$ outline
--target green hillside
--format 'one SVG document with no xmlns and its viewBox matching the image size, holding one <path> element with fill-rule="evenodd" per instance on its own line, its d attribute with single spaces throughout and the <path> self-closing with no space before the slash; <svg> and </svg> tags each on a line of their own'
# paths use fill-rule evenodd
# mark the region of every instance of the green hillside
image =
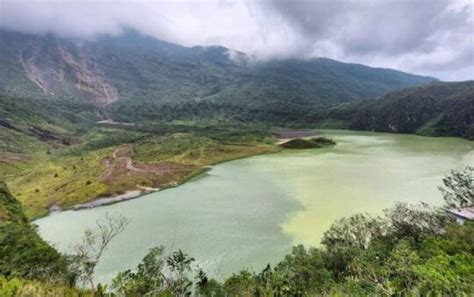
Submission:
<svg viewBox="0 0 474 297">
<path fill-rule="evenodd" d="M 399 91 L 392 92 L 376 100 L 345 104 L 332 108 L 329 113 L 329 118 L 334 121 L 343 121 L 349 129 L 400 133 L 413 133 L 434 136 L 455 136 L 474 139 L 474 81 L 452 83 L 436 83 L 428 85 L 410 88 Z"/>
<path fill-rule="evenodd" d="M 98 119 L 103 119 L 104 115 L 94 104 L 80 100 L 62 100 L 55 98 L 47 99 L 43 100 L 31 98 L 19 98 L 0 94 L 0 152 L 5 151 L 16 153 L 29 153 L 40 150 L 45 151 L 49 148 L 58 148 L 67 146 L 78 141 L 77 137 L 87 131 Z"/>
<path fill-rule="evenodd" d="M 108 111 L 112 118 L 123 121 L 156 120 L 211 118 L 215 120 L 256 121 L 294 123 L 319 120 L 327 107 L 340 103 L 378 97 L 389 91 L 434 81 L 433 78 L 413 75 L 394 70 L 373 68 L 355 64 L 348 64 L 322 58 L 306 60 L 287 59 L 262 61 L 253 59 L 242 53 L 235 52 L 221 46 L 205 47 L 185 47 L 141 35 L 133 30 L 118 36 L 102 36 L 94 40 L 84 41 L 57 38 L 51 35 L 29 35 L 0 30 L 0 92 L 15 97 L 42 99 L 56 98 L 62 101 L 77 99 L 94 104 Z"/>
<path fill-rule="evenodd" d="M 62 256 L 53 248 L 40 238 L 35 229 L 29 222 L 25 214 L 19 201 L 12 196 L 4 183 L 0 180 L 0 275 L 7 277 L 18 277 L 32 279 L 51 279 L 61 277 L 67 271 L 66 263 Z"/>
</svg>

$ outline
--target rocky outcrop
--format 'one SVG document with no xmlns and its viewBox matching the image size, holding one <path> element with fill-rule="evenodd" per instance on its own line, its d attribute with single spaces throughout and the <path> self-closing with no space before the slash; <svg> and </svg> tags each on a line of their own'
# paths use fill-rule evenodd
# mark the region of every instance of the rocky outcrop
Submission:
<svg viewBox="0 0 474 297">
<path fill-rule="evenodd" d="M 21 64 L 28 79 L 38 86 L 43 92 L 49 95 L 59 95 L 63 94 L 87 98 L 100 105 L 106 105 L 114 102 L 119 99 L 119 94 L 115 87 L 109 83 L 107 79 L 96 66 L 92 58 L 84 49 L 79 46 L 62 41 L 54 40 L 55 41 L 41 39 L 31 40 L 27 49 L 20 51 L 19 58 Z"/>
</svg>

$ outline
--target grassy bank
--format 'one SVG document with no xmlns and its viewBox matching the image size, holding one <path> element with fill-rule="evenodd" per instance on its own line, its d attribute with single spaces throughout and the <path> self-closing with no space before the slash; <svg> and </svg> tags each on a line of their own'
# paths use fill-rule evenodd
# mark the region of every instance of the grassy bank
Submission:
<svg viewBox="0 0 474 297">
<path fill-rule="evenodd" d="M 229 127 L 219 128 L 152 126 L 145 127 L 100 126 L 79 137 L 76 144 L 57 148 L 40 143 L 29 154 L 15 154 L 13 160 L 0 167 L 0 179 L 5 180 L 12 192 L 22 203 L 29 218 L 36 218 L 48 214 L 48 208 L 54 205 L 63 208 L 69 208 L 76 204 L 88 202 L 99 197 L 106 197 L 121 194 L 130 190 L 136 190 L 138 186 L 166 188 L 181 184 L 204 171 L 207 166 L 255 155 L 280 151 L 268 130 L 260 129 L 246 129 Z"/>
</svg>

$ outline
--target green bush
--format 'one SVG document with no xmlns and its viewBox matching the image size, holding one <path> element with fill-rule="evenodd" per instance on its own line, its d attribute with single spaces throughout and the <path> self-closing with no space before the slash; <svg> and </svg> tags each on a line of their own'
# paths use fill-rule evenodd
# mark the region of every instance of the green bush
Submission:
<svg viewBox="0 0 474 297">
<path fill-rule="evenodd" d="M 281 144 L 280 146 L 287 149 L 304 149 L 321 148 L 337 144 L 331 139 L 326 138 L 322 137 L 316 137 L 318 138 L 307 139 L 295 138 L 297 139 L 292 139 L 288 141 Z"/>
</svg>

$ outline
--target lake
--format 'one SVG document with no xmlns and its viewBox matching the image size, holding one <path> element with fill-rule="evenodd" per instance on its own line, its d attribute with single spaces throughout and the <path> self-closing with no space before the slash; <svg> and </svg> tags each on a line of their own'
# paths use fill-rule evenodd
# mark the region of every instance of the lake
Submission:
<svg viewBox="0 0 474 297">
<path fill-rule="evenodd" d="M 469 164 L 474 165 L 474 142 L 456 138 L 431 138 L 418 136 L 334 130 L 326 130 L 324 134 L 335 139 L 338 145 L 332 148 L 299 151 L 289 150 L 274 154 L 262 155 L 216 165 L 208 172 L 181 186 L 154 193 L 132 200 L 108 206 L 88 210 L 59 212 L 35 221 L 42 237 L 64 252 L 70 251 L 73 244 L 79 241 L 85 229 L 94 227 L 96 221 L 107 212 L 120 213 L 131 220 L 127 229 L 116 238 L 104 255 L 96 270 L 96 280 L 102 282 L 109 282 L 118 271 L 135 267 L 151 247 L 162 245 L 169 250 L 181 249 L 195 258 L 198 265 L 214 277 L 222 278 L 243 268 L 259 271 L 268 263 L 277 263 L 295 244 L 318 245 L 323 233 L 338 218 L 361 212 L 381 213 L 383 209 L 393 206 L 396 201 L 411 202 L 422 201 L 437 205 L 444 203 L 437 187 L 441 185 L 441 179 L 452 169 L 460 169 Z"/>
</svg>

